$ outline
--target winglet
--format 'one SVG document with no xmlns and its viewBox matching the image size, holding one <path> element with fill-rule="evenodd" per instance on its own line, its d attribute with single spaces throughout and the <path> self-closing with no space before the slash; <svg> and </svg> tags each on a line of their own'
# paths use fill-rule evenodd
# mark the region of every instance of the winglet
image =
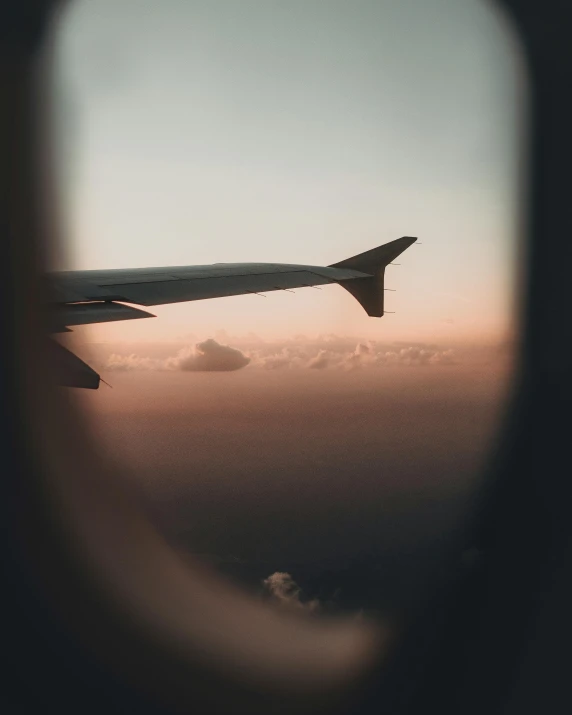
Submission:
<svg viewBox="0 0 572 715">
<path fill-rule="evenodd" d="M 410 246 L 417 241 L 416 237 L 406 236 L 331 265 L 332 268 L 341 268 L 359 271 L 370 275 L 366 277 L 340 281 L 340 284 L 357 299 L 370 317 L 382 317 L 384 313 L 384 277 L 385 267 Z"/>
</svg>

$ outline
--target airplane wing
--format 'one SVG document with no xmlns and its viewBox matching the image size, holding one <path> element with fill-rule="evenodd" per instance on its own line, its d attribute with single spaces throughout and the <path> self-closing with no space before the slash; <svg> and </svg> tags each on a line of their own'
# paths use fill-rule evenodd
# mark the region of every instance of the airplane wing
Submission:
<svg viewBox="0 0 572 715">
<path fill-rule="evenodd" d="M 329 266 L 268 263 L 239 263 L 151 268 L 74 271 L 49 274 L 52 332 L 69 332 L 70 326 L 113 321 L 155 317 L 152 313 L 133 306 L 150 306 L 246 294 L 260 293 L 337 283 L 350 292 L 371 317 L 382 317 L 384 313 L 384 268 L 418 239 L 411 237 L 403 237 L 396 240 Z M 74 372 L 74 386 L 78 386 L 78 358 L 70 353 L 69 373 Z M 92 374 L 87 386 L 100 385 Z M 55 353 L 62 356 L 62 352 L 56 348 Z"/>
</svg>

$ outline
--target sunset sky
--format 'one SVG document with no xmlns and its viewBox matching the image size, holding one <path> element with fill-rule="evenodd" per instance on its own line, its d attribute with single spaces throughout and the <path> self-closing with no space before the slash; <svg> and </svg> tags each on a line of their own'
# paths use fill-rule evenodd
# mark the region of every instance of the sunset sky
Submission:
<svg viewBox="0 0 572 715">
<path fill-rule="evenodd" d="M 370 320 L 350 295 L 337 286 L 257 297 L 243 296 L 157 308 L 159 319 L 93 327 L 77 331 L 93 340 L 165 340 L 193 333 L 203 339 L 222 329 L 233 335 L 253 332 L 264 338 L 332 332 L 382 340 L 502 340 L 509 332 L 513 307 L 513 272 L 518 233 L 517 200 L 523 85 L 519 55 L 506 21 L 478 0 L 344 0 L 240 0 L 121 0 L 76 0 L 64 14 L 58 35 L 56 66 L 56 128 L 64 189 L 63 214 L 67 245 L 58 268 L 116 268 L 242 261 L 329 264 L 404 235 L 418 236 L 422 246 L 412 246 L 387 273 L 387 309 L 397 313 Z M 126 32 L 135 13 L 137 33 Z"/>
</svg>

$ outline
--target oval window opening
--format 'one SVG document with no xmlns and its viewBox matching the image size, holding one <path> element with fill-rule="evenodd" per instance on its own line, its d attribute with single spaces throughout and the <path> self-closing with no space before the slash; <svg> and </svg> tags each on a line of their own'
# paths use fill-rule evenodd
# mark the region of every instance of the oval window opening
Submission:
<svg viewBox="0 0 572 715">
<path fill-rule="evenodd" d="M 503 18 L 479 1 L 344 2 L 155 2 L 74 1 L 59 28 L 56 76 L 56 130 L 66 242 L 54 266 L 64 298 L 62 325 L 72 329 L 56 338 L 114 389 L 76 390 L 78 404 L 89 413 L 101 446 L 125 466 L 126 479 L 144 500 L 155 523 L 182 554 L 196 556 L 263 599 L 307 614 L 398 614 L 417 598 L 426 576 L 441 564 L 446 540 L 465 517 L 503 420 L 517 337 L 515 295 L 524 82 L 520 56 Z M 345 260 L 403 237 L 417 238 L 398 256 Z M 137 33 L 129 32 L 134 12 L 138 13 Z"/>
</svg>

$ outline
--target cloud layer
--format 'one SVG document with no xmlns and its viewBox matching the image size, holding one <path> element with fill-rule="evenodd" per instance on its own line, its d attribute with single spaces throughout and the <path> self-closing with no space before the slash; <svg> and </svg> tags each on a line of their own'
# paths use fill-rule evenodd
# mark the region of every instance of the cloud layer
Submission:
<svg viewBox="0 0 572 715">
<path fill-rule="evenodd" d="M 251 359 L 239 350 L 220 343 L 212 338 L 196 344 L 193 348 L 185 348 L 181 350 L 174 356 L 163 359 L 144 357 L 135 354 L 121 355 L 114 353 L 108 358 L 106 365 L 107 370 L 121 371 L 142 370 L 170 370 L 204 372 L 218 372 L 239 370 L 249 364 Z"/>
<path fill-rule="evenodd" d="M 430 346 L 389 347 L 368 342 L 358 342 L 353 350 L 341 345 L 328 346 L 328 342 L 321 346 L 286 346 L 277 351 L 267 348 L 256 350 L 251 353 L 253 365 L 267 369 L 281 369 L 304 368 L 315 370 L 333 369 L 352 370 L 361 368 L 397 365 L 408 366 L 450 365 L 458 363 L 453 349 L 441 349 Z"/>
<path fill-rule="evenodd" d="M 388 366 L 441 366 L 457 364 L 459 360 L 454 350 L 427 345 L 390 345 L 373 342 L 350 342 L 346 339 L 328 335 L 309 340 L 301 337 L 297 340 L 287 340 L 277 343 L 265 343 L 261 341 L 246 343 L 241 350 L 211 338 L 198 343 L 193 347 L 184 347 L 174 355 L 166 358 L 149 357 L 132 353 L 128 355 L 115 353 L 111 354 L 105 363 L 104 368 L 111 371 L 153 370 L 205 372 L 225 372 L 239 370 L 247 366 L 269 370 L 342 370 L 347 371 Z"/>
</svg>

